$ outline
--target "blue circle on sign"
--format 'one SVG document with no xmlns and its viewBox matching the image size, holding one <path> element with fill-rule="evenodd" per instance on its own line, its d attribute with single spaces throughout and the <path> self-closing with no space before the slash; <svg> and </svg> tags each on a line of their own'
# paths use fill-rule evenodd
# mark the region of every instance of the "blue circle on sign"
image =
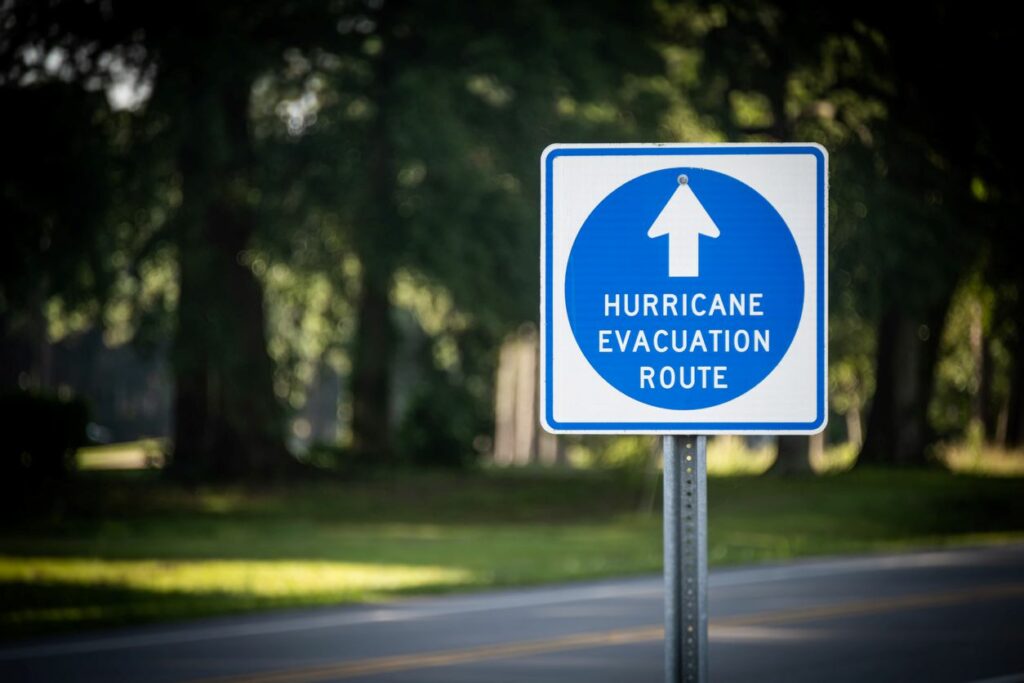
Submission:
<svg viewBox="0 0 1024 683">
<path fill-rule="evenodd" d="M 766 199 L 745 183 L 719 172 L 695 168 L 672 168 L 645 174 L 622 185 L 601 201 L 584 223 L 572 247 L 567 266 L 565 292 L 567 314 L 576 341 L 595 370 L 616 389 L 645 404 L 670 409 L 697 409 L 718 405 L 746 393 L 767 377 L 787 352 L 800 321 L 804 297 L 803 269 L 796 243 L 785 221 Z"/>
</svg>

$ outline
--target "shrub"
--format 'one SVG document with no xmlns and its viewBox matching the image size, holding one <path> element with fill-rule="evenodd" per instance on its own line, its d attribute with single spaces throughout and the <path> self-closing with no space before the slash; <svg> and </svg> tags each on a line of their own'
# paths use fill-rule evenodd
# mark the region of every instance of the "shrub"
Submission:
<svg viewBox="0 0 1024 683">
<path fill-rule="evenodd" d="M 26 392 L 18 392 L 0 396 L 0 413 L 6 426 L 0 440 L 0 486 L 15 488 L 28 484 L 64 479 L 73 467 L 73 458 L 77 449 L 87 444 L 86 430 L 88 421 L 88 406 L 80 399 L 65 400 L 52 395 Z"/>
</svg>

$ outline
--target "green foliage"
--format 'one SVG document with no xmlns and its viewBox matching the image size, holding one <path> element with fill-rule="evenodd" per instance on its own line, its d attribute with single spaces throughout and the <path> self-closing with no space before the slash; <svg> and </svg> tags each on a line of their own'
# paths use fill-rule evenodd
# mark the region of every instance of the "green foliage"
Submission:
<svg viewBox="0 0 1024 683">
<path fill-rule="evenodd" d="M 0 104 L 11 121 L 0 134 L 5 152 L 0 214 L 7 240 L 0 256 L 0 327 L 25 346 L 102 324 L 108 342 L 163 348 L 175 337 L 179 392 L 191 371 L 224 388 L 231 408 L 194 421 L 224 428 L 192 445 L 220 441 L 236 451 L 273 451 L 283 427 L 272 392 L 291 410 L 302 409 L 310 383 L 324 364 L 352 384 L 339 414 L 349 415 L 361 394 L 374 394 L 371 410 L 408 458 L 472 458 L 474 441 L 487 431 L 498 340 L 536 316 L 538 154 L 551 141 L 816 141 L 830 149 L 830 403 L 835 414 L 862 413 L 875 393 L 892 394 L 874 362 L 892 351 L 877 339 L 882 319 L 897 319 L 931 340 L 943 335 L 933 399 L 923 383 L 912 404 L 931 403 L 931 426 L 943 434 L 963 434 L 969 420 L 987 412 L 986 435 L 996 437 L 992 416 L 1018 404 L 1022 283 L 1015 245 L 1022 200 L 1014 109 L 991 95 L 1005 90 L 1005 74 L 991 65 L 1013 63 L 1019 39 L 996 8 L 943 2 L 903 15 L 874 6 L 750 1 L 621 3 L 610 0 L 505 3 L 409 2 L 232 2 L 198 5 L 12 1 L 0 9 Z M 956 288 L 974 277 L 984 292 L 987 375 L 978 370 Z M 245 441 L 238 417 L 257 405 L 268 432 L 260 445 Z M 102 94 L 132 80 L 143 86 L 128 109 L 114 112 Z M 639 461 L 641 448 L 585 446 L 593 460 Z M 948 326 L 938 329 L 952 300 Z"/>
<path fill-rule="evenodd" d="M 652 436 L 631 435 L 606 437 L 584 436 L 573 438 L 567 446 L 567 458 L 574 467 L 602 471 L 614 472 L 625 481 L 636 483 L 654 476 L 660 463 L 660 439 Z"/>
<path fill-rule="evenodd" d="M 254 123 L 260 150 L 276 162 L 263 168 L 271 221 L 289 229 L 264 233 L 255 262 L 289 261 L 291 268 L 326 274 L 334 291 L 352 301 L 351 317 L 364 321 L 367 308 L 391 305 L 414 312 L 430 340 L 431 351 L 416 359 L 420 379 L 389 398 L 387 371 L 402 374 L 398 352 L 410 339 L 391 340 L 392 330 L 335 322 L 328 345 L 339 350 L 351 372 L 354 405 L 373 386 L 377 403 L 357 410 L 377 416 L 403 406 L 393 423 L 406 454 L 456 450 L 473 454 L 469 443 L 487 428 L 496 340 L 535 315 L 536 275 L 521 264 L 536 261 L 539 248 L 535 227 L 538 152 L 553 139 L 620 138 L 656 105 L 637 106 L 645 90 L 625 84 L 638 73 L 660 67 L 655 50 L 637 41 L 627 29 L 654 21 L 643 6 L 620 11 L 622 26 L 610 27 L 591 4 L 564 3 L 556 9 L 541 3 L 523 3 L 498 13 L 483 5 L 440 13 L 436 5 L 387 3 L 368 7 L 338 25 L 346 47 L 317 46 L 290 50 L 282 67 L 267 72 L 255 89 Z M 428 397 L 434 392 L 457 401 L 451 408 L 466 414 L 442 416 Z M 391 301 L 362 302 L 362 291 L 390 289 Z M 282 349 L 275 324 L 275 358 L 295 355 Z M 622 54 L 618 62 L 593 59 L 597 52 Z M 523 53 L 519 46 L 522 34 L 532 35 L 532 49 Z M 441 309 L 424 311 L 423 299 L 444 303 Z M 418 332 L 407 326 L 396 333 L 401 338 Z M 442 439 L 430 447 L 424 438 Z M 385 368 L 374 366 L 382 355 Z"/>
<path fill-rule="evenodd" d="M 415 285 L 415 281 L 400 277 L 395 292 L 396 302 L 406 307 L 399 310 L 406 314 L 405 337 L 408 350 L 404 359 L 408 366 L 407 397 L 397 431 L 397 449 L 402 461 L 416 466 L 435 467 L 467 467 L 472 465 L 479 454 L 481 442 L 488 440 L 492 429 L 491 396 L 491 379 L 495 372 L 491 350 L 497 344 L 481 327 L 472 325 L 469 317 L 455 310 L 450 298 L 444 290 Z M 399 367 L 403 365 L 400 354 Z"/>
<path fill-rule="evenodd" d="M 984 281 L 979 270 L 962 283 L 953 300 L 942 339 L 942 355 L 936 370 L 936 391 L 930 406 L 932 423 L 941 439 L 948 441 L 966 438 L 977 450 L 987 440 L 992 440 L 999 421 L 1009 419 L 1008 415 L 999 418 L 998 413 L 1007 411 L 1011 386 L 1012 356 L 1008 349 L 1015 331 L 1014 322 L 1005 318 L 1006 312 L 1000 310 L 999 290 Z"/>
<path fill-rule="evenodd" d="M 4 247 L 0 251 L 0 312 L 18 315 L 39 307 L 52 297 L 59 297 L 65 307 L 95 313 L 97 301 L 108 293 L 114 268 L 108 256 L 117 239 L 109 227 L 114 217 L 112 181 L 116 154 L 113 142 L 115 124 L 101 96 L 74 90 L 58 84 L 42 84 L 31 88 L 13 88 L 0 85 L 0 107 L 5 113 L 5 124 L 0 131 L 0 147 L 5 151 L 0 171 L 0 221 L 4 234 Z"/>
<path fill-rule="evenodd" d="M 437 378 L 414 393 L 398 431 L 398 450 L 413 465 L 427 467 L 466 467 L 474 461 L 476 456 L 475 445 L 477 438 L 487 431 L 486 409 L 474 396 L 467 396 L 462 386 Z"/>
</svg>

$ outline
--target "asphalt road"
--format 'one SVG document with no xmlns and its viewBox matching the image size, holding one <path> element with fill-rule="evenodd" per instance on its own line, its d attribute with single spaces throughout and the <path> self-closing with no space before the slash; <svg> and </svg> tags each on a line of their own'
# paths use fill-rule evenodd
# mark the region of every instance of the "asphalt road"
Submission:
<svg viewBox="0 0 1024 683">
<path fill-rule="evenodd" d="M 221 683 L 295 683 L 311 681 L 371 681 L 379 683 L 542 682 L 660 681 L 662 677 L 662 594 L 660 576 L 404 601 L 387 605 L 321 609 L 113 631 L 0 646 L 0 681 L 217 681 Z M 1024 680 L 1024 545 L 831 560 L 714 571 L 711 576 L 710 679 L 715 682 L 902 681 L 1007 683 Z"/>
</svg>

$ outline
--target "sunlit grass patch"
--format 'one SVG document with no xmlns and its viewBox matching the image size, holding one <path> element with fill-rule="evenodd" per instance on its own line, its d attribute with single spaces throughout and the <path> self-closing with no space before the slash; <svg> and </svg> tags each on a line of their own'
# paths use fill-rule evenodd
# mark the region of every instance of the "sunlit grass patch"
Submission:
<svg viewBox="0 0 1024 683">
<path fill-rule="evenodd" d="M 709 476 L 725 476 L 756 475 L 764 473 L 774 462 L 776 455 L 776 447 L 773 439 L 759 439 L 752 447 L 743 437 L 730 435 L 713 436 L 709 441 L 707 452 L 707 469 Z"/>
<path fill-rule="evenodd" d="M 380 564 L 314 560 L 303 561 L 283 560 L 119 560 L 69 557 L 0 557 L 0 582 L 96 585 L 154 592 L 210 592 L 272 598 L 328 595 L 338 599 L 364 599 L 369 596 L 408 590 L 458 585 L 472 581 L 471 572 L 451 567 Z"/>
<path fill-rule="evenodd" d="M 985 476 L 1024 476 L 1024 449 L 1007 449 L 996 446 L 968 441 L 942 445 L 937 450 L 937 455 L 940 461 L 953 472 Z"/>
<path fill-rule="evenodd" d="M 855 466 L 860 447 L 858 443 L 848 442 L 826 447 L 817 457 L 813 458 L 812 463 L 814 470 L 820 474 L 831 474 L 848 471 Z"/>
<path fill-rule="evenodd" d="M 654 464 L 637 477 L 635 469 L 448 473 L 409 472 L 351 482 L 332 480 L 274 485 L 178 487 L 144 473 L 96 473 L 80 479 L 63 505 L 47 518 L 0 520 L 0 637 L 276 608 L 383 600 L 399 596 L 657 572 L 662 564 L 660 488 Z M 860 468 L 830 476 L 796 478 L 737 476 L 758 457 L 766 468 L 774 457 L 774 445 L 752 452 L 737 440 L 715 439 L 709 458 L 725 474 L 709 480 L 709 555 L 713 565 L 785 560 L 796 557 L 1024 539 L 1023 478 L 967 476 L 935 468 L 895 470 Z M 832 453 L 838 470 L 850 453 Z"/>
<path fill-rule="evenodd" d="M 108 623 L 133 622 L 221 614 L 263 608 L 375 601 L 410 592 L 425 593 L 471 585 L 480 581 L 470 571 L 454 567 L 408 565 L 317 560 L 134 560 L 75 557 L 0 557 L 0 632 L 31 633 Z"/>
<path fill-rule="evenodd" d="M 133 470 L 162 468 L 165 462 L 166 442 L 162 439 L 143 439 L 136 441 L 86 447 L 78 450 L 75 456 L 76 467 L 80 470 Z"/>
</svg>

